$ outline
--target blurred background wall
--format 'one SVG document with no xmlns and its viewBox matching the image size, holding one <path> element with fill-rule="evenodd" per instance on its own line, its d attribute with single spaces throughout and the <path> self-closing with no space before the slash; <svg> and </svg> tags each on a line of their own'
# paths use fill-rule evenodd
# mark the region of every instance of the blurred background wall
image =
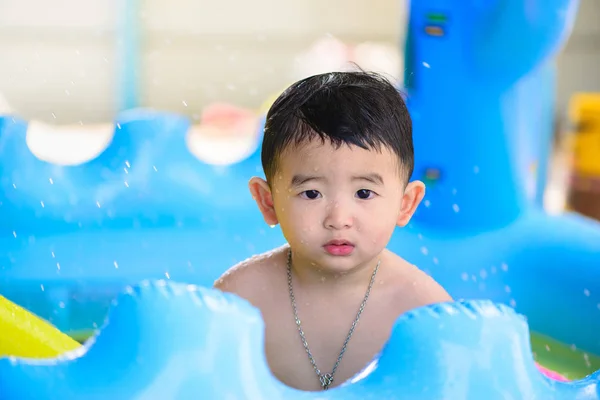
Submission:
<svg viewBox="0 0 600 400">
<path fill-rule="evenodd" d="M 380 0 L 368 2 L 360 0 L 304 0 L 300 2 L 223 0 L 209 3 L 189 0 L 141 0 L 131 2 L 140 27 L 140 105 L 193 115 L 210 102 L 225 101 L 248 107 L 257 107 L 271 95 L 290 83 L 298 74 L 294 68 L 297 57 L 317 39 L 332 35 L 347 43 L 375 41 L 400 49 L 405 23 L 406 8 L 403 0 Z M 0 3 L 0 94 L 20 116 L 52 122 L 99 122 L 111 119 L 115 110 L 120 65 L 119 38 L 123 32 L 124 2 L 116 0 L 59 0 L 49 3 L 32 0 L 5 0 Z"/>
<path fill-rule="evenodd" d="M 299 54 L 320 38 L 330 34 L 347 43 L 376 42 L 396 47 L 401 56 L 407 9 L 405 0 L 343 0 L 282 2 L 277 0 L 224 0 L 209 3 L 190 0 L 131 0 L 130 4 L 139 23 L 140 41 L 140 105 L 193 115 L 210 102 L 227 101 L 248 107 L 257 107 L 269 96 L 296 78 L 294 66 Z M 36 0 L 3 0 L 0 4 L 0 95 L 0 110 L 9 106 L 24 117 L 53 122 L 98 122 L 112 119 L 115 111 L 120 66 L 123 62 L 119 55 L 119 39 L 124 28 L 124 0 L 56 0 L 50 3 Z M 560 117 L 571 94 L 576 91 L 600 91 L 600 0 L 582 0 L 574 32 L 559 58 L 558 111 Z"/>
</svg>

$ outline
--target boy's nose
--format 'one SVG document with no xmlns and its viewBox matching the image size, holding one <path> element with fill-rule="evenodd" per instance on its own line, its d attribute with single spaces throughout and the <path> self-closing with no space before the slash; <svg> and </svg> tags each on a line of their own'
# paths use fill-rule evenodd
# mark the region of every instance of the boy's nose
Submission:
<svg viewBox="0 0 600 400">
<path fill-rule="evenodd" d="M 345 207 L 338 203 L 334 203 L 329 207 L 327 215 L 324 221 L 325 228 L 329 229 L 333 229 L 337 230 L 350 228 L 353 224 L 353 219 L 352 214 L 348 208 L 349 207 Z"/>
</svg>

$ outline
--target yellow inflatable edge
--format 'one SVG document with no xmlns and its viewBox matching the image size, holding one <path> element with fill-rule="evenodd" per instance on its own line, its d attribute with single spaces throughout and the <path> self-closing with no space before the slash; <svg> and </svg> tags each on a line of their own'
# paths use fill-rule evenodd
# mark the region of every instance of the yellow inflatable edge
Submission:
<svg viewBox="0 0 600 400">
<path fill-rule="evenodd" d="M 0 295 L 0 357 L 12 356 L 26 358 L 53 358 L 79 347 L 79 343 L 46 321 Z"/>
</svg>

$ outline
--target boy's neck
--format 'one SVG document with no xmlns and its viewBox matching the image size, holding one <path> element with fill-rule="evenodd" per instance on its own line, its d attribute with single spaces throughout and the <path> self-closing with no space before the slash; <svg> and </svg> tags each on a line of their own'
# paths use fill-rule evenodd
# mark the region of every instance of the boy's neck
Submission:
<svg viewBox="0 0 600 400">
<path fill-rule="evenodd" d="M 357 287 L 366 288 L 372 277 L 375 268 L 383 255 L 382 253 L 375 258 L 363 264 L 358 265 L 348 271 L 342 273 L 330 270 L 325 266 L 314 265 L 314 263 L 304 259 L 296 254 L 292 254 L 292 272 L 295 283 L 305 288 L 324 289 L 328 290 L 349 289 Z"/>
</svg>

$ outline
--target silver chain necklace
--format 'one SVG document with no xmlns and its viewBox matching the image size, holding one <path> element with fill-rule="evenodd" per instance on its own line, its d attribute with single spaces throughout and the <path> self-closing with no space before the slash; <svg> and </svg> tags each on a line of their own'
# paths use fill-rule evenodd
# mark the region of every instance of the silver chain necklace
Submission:
<svg viewBox="0 0 600 400">
<path fill-rule="evenodd" d="M 374 270 L 368 287 L 355 319 L 352 324 L 348 334 L 344 342 L 339 355 L 330 373 L 321 373 L 321 370 L 318 368 L 310 350 L 303 330 L 301 326 L 301 322 L 298 316 L 297 308 L 292 283 L 292 254 L 290 249 L 288 253 L 287 268 L 288 283 L 290 298 L 296 324 L 304 347 L 307 353 L 309 359 L 318 377 L 323 390 L 327 390 L 334 380 L 335 373 L 343 357 L 349 342 L 359 321 L 361 315 L 365 307 L 373 285 L 381 261 L 379 260 Z"/>
</svg>

